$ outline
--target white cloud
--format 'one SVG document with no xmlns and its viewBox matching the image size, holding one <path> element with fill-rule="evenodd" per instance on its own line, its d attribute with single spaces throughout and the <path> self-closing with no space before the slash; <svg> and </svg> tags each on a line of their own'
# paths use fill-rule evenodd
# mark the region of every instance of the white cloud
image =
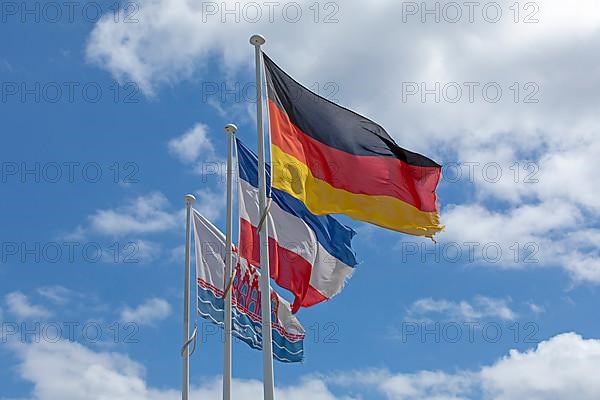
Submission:
<svg viewBox="0 0 600 400">
<path fill-rule="evenodd" d="M 287 21 L 276 7 L 273 21 L 263 7 L 260 22 L 234 21 L 235 16 L 222 14 L 223 10 L 242 6 L 235 0 L 218 3 L 215 15 L 186 0 L 141 0 L 138 18 L 145 23 L 133 24 L 116 23 L 107 16 L 96 24 L 87 45 L 87 59 L 111 72 L 116 78 L 136 80 L 149 96 L 164 85 L 205 76 L 208 59 L 223 66 L 221 82 L 231 89 L 241 72 L 252 68 L 252 50 L 247 38 L 257 31 L 268 37 L 265 50 L 292 75 L 309 86 L 331 82 L 339 89 L 335 96 L 341 102 L 382 123 L 403 146 L 423 152 L 442 161 L 457 160 L 480 164 L 498 163 L 502 168 L 502 178 L 495 183 L 483 178 L 479 169 L 474 180 L 475 201 L 445 210 L 449 241 L 471 235 L 478 241 L 499 238 L 503 246 L 532 241 L 539 245 L 539 263 L 560 266 L 569 272 L 575 281 L 600 282 L 600 256 L 579 240 L 569 248 L 578 232 L 593 229 L 600 211 L 593 188 L 599 186 L 600 118 L 596 109 L 600 73 L 596 67 L 600 32 L 600 8 L 595 0 L 582 0 L 575 3 L 551 0 L 539 4 L 538 23 L 514 23 L 513 0 L 498 1 L 504 14 L 500 23 L 488 23 L 482 16 L 482 6 L 475 11 L 475 23 L 468 22 L 469 11 L 465 8 L 460 23 L 436 22 L 421 23 L 420 13 L 403 20 L 403 2 L 384 0 L 368 5 L 358 2 L 340 3 L 335 23 L 314 23 L 313 1 L 299 1 L 304 16 L 297 24 Z M 429 88 L 451 82 L 478 82 L 476 100 L 470 103 L 466 87 L 459 103 L 432 100 L 431 94 L 424 103 L 419 95 L 403 98 L 402 87 L 405 82 L 425 83 Z M 488 82 L 498 83 L 504 94 L 498 103 L 485 102 L 480 89 Z M 537 103 L 523 103 L 528 81 L 538 86 Z M 535 183 L 523 183 L 529 160 L 539 166 Z M 509 168 L 519 161 L 520 177 L 515 183 L 514 171 Z M 430 0 L 421 6 L 432 9 L 437 2 Z M 515 103 L 514 82 L 521 89 Z M 497 266 L 508 267 L 510 263 L 507 257 Z M 346 57 L 333 57 L 331 47 Z M 521 20 L 532 10 L 521 9 Z M 196 154 L 193 146 L 184 158 Z M 497 199 L 504 204 L 499 212 Z"/>
<path fill-rule="evenodd" d="M 539 183 L 534 185 L 535 190 L 540 198 L 546 201 L 551 199 L 558 198 L 580 206 L 585 209 L 596 213 L 600 212 L 600 203 L 594 195 L 594 191 L 587 188 L 600 187 L 600 176 L 595 169 L 598 164 L 598 155 L 600 151 L 600 142 L 596 137 L 584 140 L 569 148 L 546 154 L 540 158 L 540 170 Z"/>
<path fill-rule="evenodd" d="M 276 398 L 288 400 L 304 400 L 308 398 L 316 400 L 347 400 L 360 399 L 360 397 L 344 396 L 340 397 L 336 396 L 330 391 L 325 382 L 317 378 L 305 377 L 299 379 L 298 383 L 294 385 L 276 387 Z M 242 399 L 259 399 L 263 398 L 263 386 L 261 381 L 255 380 L 250 380 L 234 379 L 232 388 L 233 396 Z M 222 399 L 222 383 L 221 379 L 214 379 L 199 387 L 196 387 L 191 390 L 190 397 L 193 400 L 218 400 Z"/>
<path fill-rule="evenodd" d="M 101 256 L 101 260 L 107 264 L 126 265 L 146 265 L 160 259 L 163 253 L 163 247 L 161 242 L 138 239 L 125 240 L 127 241 L 118 242 L 113 245 L 106 251 L 102 252 Z"/>
<path fill-rule="evenodd" d="M 183 0 L 142 0 L 137 17 L 144 23 L 134 24 L 116 23 L 108 15 L 98 22 L 91 33 L 87 47 L 88 60 L 110 71 L 116 78 L 136 80 L 146 92 L 154 94 L 158 87 L 205 74 L 209 57 L 214 57 L 223 68 L 224 81 L 230 80 L 235 72 L 252 65 L 253 52 L 248 40 L 251 34 L 261 31 L 267 38 L 266 49 L 288 70 L 308 85 L 333 81 L 341 88 L 336 95 L 342 102 L 358 107 L 398 133 L 405 133 L 404 142 L 426 145 L 433 137 L 450 143 L 462 138 L 461 143 L 495 143 L 500 132 L 521 132 L 512 139 L 522 144 L 543 140 L 548 127 L 553 135 L 567 128 L 600 126 L 589 98 L 598 98 L 589 82 L 600 80 L 600 74 L 594 73 L 596 41 L 600 31 L 594 27 L 600 20 L 600 11 L 593 0 L 583 0 L 574 5 L 555 0 L 545 1 L 538 14 L 539 24 L 513 23 L 512 0 L 499 0 L 504 15 L 500 23 L 490 23 L 483 20 L 481 7 L 477 10 L 474 23 L 468 23 L 468 10 L 464 9 L 461 23 L 434 22 L 431 15 L 427 24 L 421 23 L 420 13 L 403 22 L 403 3 L 385 0 L 367 6 L 361 3 L 342 3 L 335 15 L 336 23 L 315 23 L 310 0 L 298 1 L 304 16 L 294 24 L 285 19 L 281 5 L 271 18 L 265 6 L 259 21 L 247 21 L 241 9 L 236 23 L 234 15 L 224 15 L 223 10 L 240 8 L 240 3 L 230 0 L 218 4 L 216 13 L 203 12 L 203 7 Z M 435 82 L 479 82 L 477 101 L 471 103 L 466 98 L 456 104 L 445 101 L 422 103 L 417 95 L 414 101 L 402 102 L 402 81 L 427 82 L 431 88 Z M 511 86 L 517 80 L 521 86 L 532 80 L 540 86 L 539 104 L 522 103 L 523 88 L 518 103 L 514 102 Z M 488 82 L 498 82 L 504 90 L 501 103 L 483 102 L 481 87 Z M 586 79 L 572 79 L 576 71 L 586 71 Z M 334 57 L 330 51 L 333 46 L 347 57 Z M 373 57 L 353 57 L 363 53 L 368 48 Z M 371 34 L 365 35 L 355 26 L 361 26 Z M 426 6 L 433 9 L 434 1 L 428 0 Z M 410 38 L 410 40 L 384 40 L 388 38 Z M 321 10 L 319 17 L 323 19 L 328 10 Z M 414 132 L 429 132 L 425 137 Z M 370 89 L 365 91 L 365 78 Z M 568 69 L 574 74 L 563 74 Z M 577 51 L 571 46 L 578 43 Z"/>
<path fill-rule="evenodd" d="M 95 352 L 77 343 L 67 342 L 49 343 L 43 341 L 39 343 L 26 344 L 12 344 L 19 361 L 18 371 L 21 377 L 33 384 L 32 398 L 36 400 L 79 400 L 84 398 L 92 400 L 110 399 L 115 400 L 176 400 L 182 398 L 179 389 L 160 389 L 151 387 L 145 380 L 145 368 L 128 357 L 117 353 Z M 307 398 L 318 400 L 352 399 L 352 397 L 335 397 L 322 380 L 308 378 L 299 380 L 296 385 L 277 388 L 277 397 L 289 400 L 303 400 Z M 210 379 L 201 385 L 192 387 L 190 399 L 205 400 L 221 400 L 221 379 Z M 262 397 L 262 382 L 255 380 L 246 380 L 234 379 L 233 390 L 235 395 L 241 399 L 257 399 Z"/>
<path fill-rule="evenodd" d="M 470 395 L 473 391 L 473 387 L 476 375 L 467 371 L 462 371 L 452 374 L 436 371 L 421 371 L 413 373 L 403 373 L 395 374 L 385 370 L 365 370 L 361 371 L 336 373 L 324 379 L 331 383 L 349 388 L 357 387 L 368 388 L 373 391 L 384 394 L 386 398 L 393 400 L 450 400 L 473 399 Z"/>
<path fill-rule="evenodd" d="M 186 244 L 177 246 L 170 251 L 170 255 L 169 259 L 171 263 L 179 265 L 183 264 L 185 260 L 185 245 Z"/>
<path fill-rule="evenodd" d="M 213 221 L 219 217 L 225 210 L 226 200 L 226 195 L 224 190 L 218 191 L 206 188 L 208 189 L 202 189 L 195 192 L 196 200 L 194 207 L 197 210 L 208 219 Z M 223 185 L 221 189 L 224 189 Z"/>
<path fill-rule="evenodd" d="M 78 226 L 73 233 L 63 237 L 64 240 L 70 240 L 83 241 L 91 235 L 103 235 L 118 238 L 126 237 L 128 239 L 117 243 L 118 247 L 114 246 L 101 253 L 103 261 L 107 263 L 130 264 L 148 264 L 163 256 L 164 250 L 161 242 L 139 238 L 147 235 L 168 232 L 178 228 L 184 229 L 185 219 L 185 210 L 181 208 L 173 210 L 167 198 L 161 192 L 153 192 L 129 200 L 123 204 L 113 209 L 100 209 L 95 211 L 87 217 L 88 224 L 84 226 Z M 220 191 L 207 188 L 199 190 L 195 192 L 197 200 L 194 206 L 208 218 L 215 221 L 225 209 L 225 195 L 224 188 L 221 184 Z"/>
<path fill-rule="evenodd" d="M 483 296 L 477 296 L 472 302 L 466 301 L 456 302 L 444 299 L 423 298 L 416 301 L 408 308 L 408 317 L 417 319 L 430 317 L 433 315 L 440 315 L 446 319 L 465 321 L 478 321 L 485 318 L 497 318 L 508 321 L 515 320 L 519 315 L 509 307 L 509 300 L 492 298 Z"/>
<path fill-rule="evenodd" d="M 158 298 L 152 298 L 145 301 L 145 302 L 134 308 L 126 307 L 122 310 L 120 318 L 122 322 L 132 322 L 141 325 L 152 325 L 167 318 L 171 313 L 171 307 L 168 301 Z"/>
<path fill-rule="evenodd" d="M 120 239 L 125 238 L 100 253 L 102 262 L 118 264 L 149 264 L 163 256 L 163 247 L 160 242 L 144 238 L 145 235 L 157 234 L 173 231 L 185 224 L 185 212 L 183 208 L 173 209 L 165 195 L 160 192 L 151 192 L 128 200 L 115 208 L 103 209 L 98 209 L 88 216 L 86 224 L 76 227 L 72 233 L 63 236 L 63 240 L 80 242 L 87 241 L 94 235 L 102 235 Z"/>
<path fill-rule="evenodd" d="M 545 312 L 545 309 L 541 306 L 534 303 L 529 303 L 528 305 L 532 313 L 533 312 L 535 314 L 540 314 Z"/>
<path fill-rule="evenodd" d="M 160 243 L 152 241 L 139 240 L 130 243 L 133 249 L 129 251 L 129 254 L 123 254 L 125 257 L 124 262 L 128 262 L 144 264 L 148 264 L 154 261 L 159 259 L 162 254 L 162 247 Z"/>
<path fill-rule="evenodd" d="M 23 320 L 30 319 L 43 319 L 48 317 L 52 314 L 49 310 L 41 306 L 32 304 L 26 295 L 19 291 L 9 293 L 5 297 L 5 301 L 9 311 L 18 318 Z"/>
<path fill-rule="evenodd" d="M 537 349 L 524 352 L 513 350 L 505 357 L 490 367 L 484 367 L 480 373 L 480 378 L 487 397 L 496 400 L 528 399 L 533 400 L 550 400 L 567 399 L 590 400 L 600 398 L 600 383 L 594 376 L 593 372 L 600 359 L 600 340 L 585 340 L 580 336 L 573 333 L 567 333 L 555 337 L 538 345 Z"/>
<path fill-rule="evenodd" d="M 189 130 L 180 136 L 170 140 L 168 144 L 169 152 L 185 164 L 190 166 L 192 172 L 201 176 L 204 184 L 212 177 L 216 178 L 221 187 L 226 181 L 226 160 L 217 156 L 213 143 L 210 138 L 208 132 L 208 128 L 205 124 L 197 123 Z M 220 136 L 224 139 L 227 137 L 223 134 Z"/>
<path fill-rule="evenodd" d="M 600 384 L 594 372 L 600 360 L 600 340 L 584 339 L 575 333 L 565 333 L 540 343 L 536 348 L 522 352 L 513 350 L 496 362 L 476 370 L 459 370 L 451 372 L 421 370 L 411 373 L 395 373 L 385 370 L 366 369 L 311 376 L 299 377 L 294 385 L 277 387 L 278 397 L 288 400 L 303 400 L 307 398 L 318 400 L 342 400 L 372 398 L 373 392 L 392 400 L 458 400 L 462 399 L 503 400 L 523 399 L 540 400 L 594 400 L 600 397 Z M 43 341 L 39 343 L 10 343 L 19 362 L 17 370 L 21 378 L 33 384 L 31 396 L 36 400 L 78 400 L 82 398 L 125 400 L 175 400 L 181 397 L 177 389 L 160 389 L 152 387 L 145 379 L 145 368 L 125 355 L 114 353 L 93 351 L 77 343 L 69 342 L 50 343 Z M 192 387 L 191 399 L 221 399 L 221 379 L 207 379 L 203 384 Z M 245 399 L 261 398 L 262 386 L 260 381 L 235 379 L 233 389 L 237 397 Z"/>
<path fill-rule="evenodd" d="M 62 237 L 65 241 L 72 242 L 80 242 L 86 240 L 86 236 L 87 232 L 85 228 L 82 226 L 77 226 L 74 230 L 62 236 Z"/>
<path fill-rule="evenodd" d="M 21 360 L 18 370 L 22 378 L 33 383 L 32 397 L 37 400 L 62 399 L 66 400 L 93 399 L 105 399 L 156 400 L 177 399 L 176 390 L 162 391 L 148 388 L 143 376 L 144 368 L 127 357 L 116 353 L 107 353 L 95 352 L 79 344 L 71 342 L 50 343 L 42 341 L 28 345 L 19 345 L 15 347 Z"/>
<path fill-rule="evenodd" d="M 448 180 L 452 182 L 457 174 L 465 181 L 472 181 L 479 200 L 499 199 L 512 205 L 518 205 L 526 201 L 545 203 L 556 201 L 562 201 L 573 205 L 584 211 L 596 213 L 600 212 L 600 204 L 586 187 L 597 187 L 600 183 L 600 179 L 593 166 L 598 164 L 596 156 L 600 150 L 600 140 L 596 137 L 585 136 L 570 142 L 571 138 L 567 138 L 566 142 L 553 144 L 547 143 L 540 147 L 517 143 L 513 137 L 505 139 L 498 138 L 496 143 L 464 143 L 456 152 L 463 165 L 458 169 L 454 164 L 447 166 Z"/>
<path fill-rule="evenodd" d="M 465 397 L 470 393 L 469 386 L 471 382 L 468 374 L 455 374 L 453 375 L 440 372 L 435 372 L 423 371 L 418 373 L 409 375 L 397 375 L 388 377 L 388 379 L 380 385 L 379 390 L 384 393 L 389 398 L 410 400 L 415 399 L 457 400 L 469 398 Z"/>
<path fill-rule="evenodd" d="M 49 286 L 41 287 L 37 289 L 37 293 L 42 297 L 58 305 L 65 305 L 75 293 L 71 290 L 59 285 Z"/>
<path fill-rule="evenodd" d="M 593 244 L 593 239 L 600 235 L 600 230 L 586 227 L 589 215 L 571 202 L 560 200 L 548 200 L 540 203 L 520 205 L 504 210 L 492 211 L 479 204 L 468 204 L 447 207 L 442 214 L 442 219 L 447 229 L 439 236 L 443 242 L 463 245 L 467 243 L 477 243 L 477 250 L 472 252 L 475 261 L 487 266 L 493 266 L 505 268 L 519 268 L 547 266 L 560 267 L 568 271 L 575 281 L 600 282 L 600 257 L 598 249 Z M 493 250 L 486 257 L 485 246 Z"/>
<path fill-rule="evenodd" d="M 191 129 L 180 136 L 169 141 L 168 146 L 170 153 L 176 156 L 184 163 L 194 163 L 202 154 L 210 156 L 206 158 L 214 158 L 214 148 L 212 143 L 208 137 L 208 126 L 197 122 Z"/>
<path fill-rule="evenodd" d="M 126 205 L 113 209 L 96 210 L 89 218 L 90 227 L 93 231 L 106 235 L 121 236 L 129 234 L 142 234 L 162 232 L 169 230 L 177 226 L 178 216 L 178 212 L 169 212 L 165 210 L 169 205 L 167 198 L 161 192 L 154 192 L 147 195 L 138 197 L 130 201 Z"/>
<path fill-rule="evenodd" d="M 512 349 L 508 355 L 490 366 L 485 366 L 478 371 L 463 370 L 452 373 L 437 371 L 424 371 L 396 374 L 380 370 L 338 374 L 333 377 L 332 382 L 347 386 L 371 386 L 391 400 L 453 400 L 466 399 L 501 400 L 528 399 L 533 400 L 567 400 L 575 398 L 579 400 L 590 400 L 600 398 L 600 385 L 593 372 L 600 359 L 600 340 L 586 339 L 573 333 L 565 333 L 538 344 L 537 348 L 521 352 Z"/>
</svg>

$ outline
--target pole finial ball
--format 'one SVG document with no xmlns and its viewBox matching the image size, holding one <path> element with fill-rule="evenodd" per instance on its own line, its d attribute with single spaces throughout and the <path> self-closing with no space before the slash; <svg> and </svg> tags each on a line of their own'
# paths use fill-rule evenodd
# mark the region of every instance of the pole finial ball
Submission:
<svg viewBox="0 0 600 400">
<path fill-rule="evenodd" d="M 262 35 L 256 34 L 250 38 L 250 43 L 255 46 L 259 46 L 263 45 L 266 41 L 264 37 Z"/>
<path fill-rule="evenodd" d="M 196 199 L 194 195 L 190 194 L 186 194 L 184 197 L 184 200 L 186 204 L 192 204 L 194 203 Z"/>
<path fill-rule="evenodd" d="M 225 133 L 231 134 L 235 134 L 236 133 L 238 128 L 237 127 L 235 124 L 227 124 L 224 128 Z"/>
</svg>

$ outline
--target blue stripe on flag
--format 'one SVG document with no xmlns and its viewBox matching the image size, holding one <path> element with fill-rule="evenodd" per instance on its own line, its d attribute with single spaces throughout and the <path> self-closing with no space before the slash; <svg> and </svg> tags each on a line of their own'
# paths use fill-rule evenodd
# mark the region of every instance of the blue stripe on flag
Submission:
<svg viewBox="0 0 600 400">
<path fill-rule="evenodd" d="M 318 241 L 327 251 L 331 255 L 351 267 L 355 267 L 357 263 L 355 254 L 351 247 L 351 241 L 356 233 L 353 229 L 342 224 L 330 215 L 319 216 L 312 214 L 301 201 L 297 199 L 285 192 L 274 188 L 271 193 L 273 201 L 281 208 L 285 211 L 301 219 L 314 231 Z M 239 173 L 239 177 L 254 187 L 258 188 L 258 161 L 257 156 L 238 139 L 236 139 L 238 152 Z M 270 187 L 270 165 L 266 164 L 267 183 Z"/>
</svg>

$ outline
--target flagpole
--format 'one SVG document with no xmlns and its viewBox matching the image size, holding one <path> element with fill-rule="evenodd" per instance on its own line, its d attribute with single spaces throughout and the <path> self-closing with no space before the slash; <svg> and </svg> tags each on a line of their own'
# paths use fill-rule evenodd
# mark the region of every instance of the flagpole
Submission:
<svg viewBox="0 0 600 400">
<path fill-rule="evenodd" d="M 232 124 L 225 125 L 224 130 L 228 138 L 227 178 L 227 182 L 226 241 L 226 265 L 224 279 L 224 291 L 226 291 L 224 302 L 224 359 L 223 382 L 223 400 L 231 400 L 232 374 L 232 291 L 226 289 L 230 284 L 230 280 L 233 279 L 232 274 L 232 210 L 232 191 L 233 187 L 232 176 L 232 154 L 233 142 L 237 129 L 236 125 Z"/>
<path fill-rule="evenodd" d="M 195 196 L 188 194 L 184 196 L 186 208 L 186 234 L 185 257 L 184 299 L 183 324 L 183 341 L 184 347 L 182 350 L 182 400 L 189 400 L 189 361 L 190 357 L 189 346 L 189 330 L 190 308 L 190 258 L 191 236 L 191 212 L 192 206 L 195 201 Z"/>
<path fill-rule="evenodd" d="M 261 274 L 260 282 L 261 296 L 262 333 L 263 343 L 263 380 L 264 400 L 274 400 L 274 382 L 272 336 L 270 289 L 269 249 L 268 240 L 267 219 L 263 217 L 267 210 L 265 165 L 263 116 L 261 67 L 263 63 L 261 47 L 265 42 L 265 38 L 260 35 L 254 35 L 250 38 L 250 42 L 255 48 L 256 85 L 257 123 L 258 149 L 259 206 L 262 214 L 261 219 L 263 222 L 260 228 L 260 252 Z"/>
</svg>

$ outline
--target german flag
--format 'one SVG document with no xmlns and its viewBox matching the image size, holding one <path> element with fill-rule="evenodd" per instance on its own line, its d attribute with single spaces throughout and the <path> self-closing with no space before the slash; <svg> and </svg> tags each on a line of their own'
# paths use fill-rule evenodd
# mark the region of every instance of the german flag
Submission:
<svg viewBox="0 0 600 400">
<path fill-rule="evenodd" d="M 441 166 L 427 157 L 401 148 L 380 125 L 352 111 L 342 107 L 312 92 L 290 77 L 267 56 L 263 53 L 265 65 L 271 142 L 272 186 L 285 192 L 302 201 L 314 215 L 344 214 L 354 219 L 371 223 L 388 229 L 419 236 L 432 237 L 443 228 L 440 224 L 435 191 L 441 176 Z"/>
</svg>

